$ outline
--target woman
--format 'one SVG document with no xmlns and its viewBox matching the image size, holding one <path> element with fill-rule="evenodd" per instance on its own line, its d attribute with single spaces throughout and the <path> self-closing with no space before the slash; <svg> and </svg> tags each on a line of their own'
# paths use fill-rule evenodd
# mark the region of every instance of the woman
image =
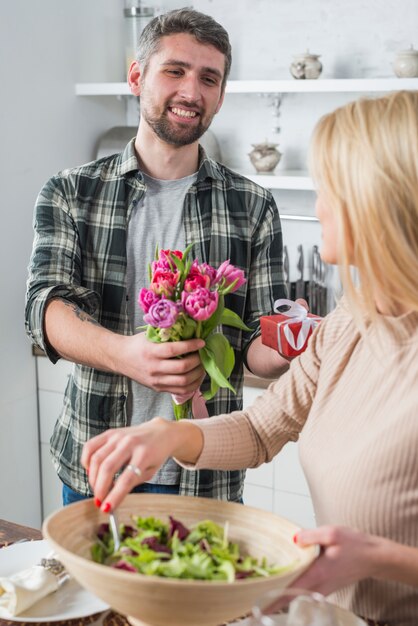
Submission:
<svg viewBox="0 0 418 626">
<path fill-rule="evenodd" d="M 315 210 L 322 226 L 321 256 L 325 262 L 339 264 L 345 295 L 335 310 L 318 327 L 304 353 L 292 362 L 290 370 L 244 411 L 193 422 L 170 423 L 158 417 L 144 426 L 104 433 L 86 443 L 82 460 L 103 511 L 115 507 L 134 485 L 147 480 L 169 455 L 191 469 L 209 468 L 232 469 L 257 466 L 272 459 L 287 442 L 299 439 L 301 460 L 309 484 L 319 528 L 300 531 L 295 540 L 302 545 L 318 543 L 322 546 L 321 556 L 295 584 L 327 594 L 334 592 L 333 601 L 369 619 L 395 626 L 418 624 L 418 358 L 418 92 L 398 92 L 376 99 L 364 99 L 348 104 L 321 119 L 315 130 L 311 147 L 311 169 L 319 191 Z M 113 475 L 126 465 L 113 487 Z"/>
</svg>

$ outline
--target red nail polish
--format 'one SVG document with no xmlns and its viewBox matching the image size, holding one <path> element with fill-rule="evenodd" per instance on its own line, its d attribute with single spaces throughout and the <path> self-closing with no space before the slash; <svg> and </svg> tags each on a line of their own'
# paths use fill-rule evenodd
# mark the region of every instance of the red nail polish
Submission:
<svg viewBox="0 0 418 626">
<path fill-rule="evenodd" d="M 94 503 L 97 508 L 100 508 L 102 503 L 100 499 L 96 497 L 95 496 Z"/>
<path fill-rule="evenodd" d="M 296 545 L 298 542 L 298 535 L 296 532 L 293 537 L 293 541 Z"/>
<path fill-rule="evenodd" d="M 103 505 L 102 510 L 103 512 L 108 513 L 111 509 L 111 504 L 109 502 L 105 502 Z"/>
</svg>

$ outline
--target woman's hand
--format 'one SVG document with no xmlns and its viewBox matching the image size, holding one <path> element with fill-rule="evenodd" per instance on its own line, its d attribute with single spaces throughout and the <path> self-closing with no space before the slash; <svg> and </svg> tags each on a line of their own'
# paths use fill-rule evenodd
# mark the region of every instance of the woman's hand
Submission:
<svg viewBox="0 0 418 626">
<path fill-rule="evenodd" d="M 188 420 L 174 423 L 158 417 L 146 423 L 136 426 L 109 430 L 91 439 L 84 445 L 81 462 L 88 472 L 89 480 L 96 499 L 96 503 L 105 512 L 115 509 L 129 492 L 137 485 L 149 480 L 159 468 L 170 456 L 174 456 L 187 463 L 194 463 L 200 454 L 203 444 L 203 436 L 201 430 Z M 129 465 L 138 470 L 129 469 Z M 120 472 L 119 477 L 114 478 Z"/>
<path fill-rule="evenodd" d="M 386 539 L 371 535 L 344 527 L 328 526 L 323 526 L 316 529 L 299 531 L 295 536 L 294 540 L 300 546 L 319 544 L 321 548 L 321 553 L 308 570 L 292 583 L 293 587 L 317 591 L 325 595 L 365 578 L 376 577 L 380 570 L 385 549 Z"/>
</svg>

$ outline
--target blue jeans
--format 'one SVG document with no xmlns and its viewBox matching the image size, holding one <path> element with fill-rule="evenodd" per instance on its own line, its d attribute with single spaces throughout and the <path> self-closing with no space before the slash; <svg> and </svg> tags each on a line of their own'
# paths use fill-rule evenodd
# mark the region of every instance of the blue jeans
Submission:
<svg viewBox="0 0 418 626">
<path fill-rule="evenodd" d="M 158 493 L 178 495 L 179 491 L 179 485 L 166 485 L 158 484 L 144 483 L 136 486 L 132 491 L 132 493 Z M 65 506 L 78 501 L 87 499 L 91 496 L 85 496 L 71 489 L 70 487 L 63 483 L 62 496 L 63 505 Z"/>
</svg>

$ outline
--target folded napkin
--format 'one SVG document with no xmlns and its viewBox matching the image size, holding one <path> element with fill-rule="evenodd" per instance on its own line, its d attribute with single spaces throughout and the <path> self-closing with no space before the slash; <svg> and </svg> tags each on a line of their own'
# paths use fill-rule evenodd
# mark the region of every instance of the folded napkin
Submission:
<svg viewBox="0 0 418 626">
<path fill-rule="evenodd" d="M 51 560 L 45 559 L 42 564 L 36 565 L 26 569 L 9 577 L 0 577 L 0 615 L 7 617 L 7 614 L 14 616 L 18 615 L 26 610 L 37 602 L 51 593 L 57 590 L 60 585 L 68 579 L 68 575 L 61 570 L 57 572 L 57 567 L 50 567 Z M 58 562 L 54 560 L 55 565 Z"/>
<path fill-rule="evenodd" d="M 336 624 L 335 617 L 332 605 L 328 604 L 325 600 L 315 600 L 308 596 L 301 595 L 290 602 L 286 624 L 293 626 L 333 626 Z"/>
</svg>

